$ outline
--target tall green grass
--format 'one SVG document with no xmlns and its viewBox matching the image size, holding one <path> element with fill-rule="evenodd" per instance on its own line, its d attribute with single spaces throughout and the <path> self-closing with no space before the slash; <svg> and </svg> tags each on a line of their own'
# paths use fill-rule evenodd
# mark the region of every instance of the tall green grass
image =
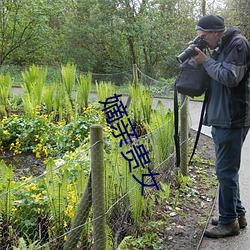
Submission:
<svg viewBox="0 0 250 250">
<path fill-rule="evenodd" d="M 7 115 L 7 114 L 9 110 L 9 98 L 11 93 L 12 79 L 9 73 L 5 74 L 7 75 L 0 75 L 0 115 L 8 116 Z"/>
</svg>

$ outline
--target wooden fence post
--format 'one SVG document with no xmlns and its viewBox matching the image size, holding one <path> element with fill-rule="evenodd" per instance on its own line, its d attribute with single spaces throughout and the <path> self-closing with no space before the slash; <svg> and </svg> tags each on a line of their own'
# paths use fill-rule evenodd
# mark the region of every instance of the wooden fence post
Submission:
<svg viewBox="0 0 250 250">
<path fill-rule="evenodd" d="M 86 186 L 81 199 L 80 203 L 79 203 L 77 212 L 72 224 L 70 232 L 67 237 L 67 239 L 64 245 L 63 250 L 66 250 L 77 249 L 77 244 L 80 238 L 81 234 L 83 230 L 83 226 L 86 221 L 88 217 L 91 206 L 91 199 L 92 195 L 91 190 L 91 175 L 90 175 Z"/>
<path fill-rule="evenodd" d="M 104 174 L 104 153 L 103 138 L 103 134 L 102 125 L 96 124 L 91 126 L 90 130 L 91 142 L 91 159 L 92 181 L 92 194 L 93 216 L 93 227 L 94 239 L 93 250 L 106 250 L 106 227 L 105 204 L 105 197 Z"/>
<path fill-rule="evenodd" d="M 133 64 L 133 83 L 135 87 L 138 83 L 138 74 L 137 65 L 135 64 Z M 127 107 L 129 107 L 131 103 L 131 96 L 129 93 L 128 98 L 126 104 Z"/>
<path fill-rule="evenodd" d="M 137 65 L 135 64 L 133 64 L 133 84 L 136 86 L 138 83 L 138 74 Z"/>
</svg>

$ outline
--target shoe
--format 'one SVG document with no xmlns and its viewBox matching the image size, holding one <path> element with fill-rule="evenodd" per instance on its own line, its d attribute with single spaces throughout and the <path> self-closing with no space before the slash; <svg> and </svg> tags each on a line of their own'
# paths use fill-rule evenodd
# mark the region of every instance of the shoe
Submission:
<svg viewBox="0 0 250 250">
<path fill-rule="evenodd" d="M 246 219 L 245 214 L 238 216 L 238 221 L 240 229 L 244 229 L 247 225 L 247 223 Z M 216 226 L 217 224 L 218 226 L 218 219 L 216 218 L 212 218 L 211 220 L 211 224 Z"/>
<path fill-rule="evenodd" d="M 222 225 L 224 224 L 218 224 L 218 225 L 211 228 L 205 230 L 204 235 L 210 238 L 221 238 L 230 236 L 234 236 L 239 235 L 240 231 L 238 230 L 240 230 L 238 222 L 235 222 L 231 224 Z"/>
</svg>

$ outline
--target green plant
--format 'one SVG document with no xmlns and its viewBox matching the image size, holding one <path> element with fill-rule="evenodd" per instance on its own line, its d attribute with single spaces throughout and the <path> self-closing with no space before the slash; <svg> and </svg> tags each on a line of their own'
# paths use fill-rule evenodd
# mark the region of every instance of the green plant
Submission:
<svg viewBox="0 0 250 250">
<path fill-rule="evenodd" d="M 173 135 L 174 125 L 173 112 L 169 110 L 167 111 L 161 101 L 160 103 L 160 100 L 157 104 L 156 108 L 152 112 L 151 116 L 151 120 L 149 124 L 147 122 L 145 125 L 146 129 L 149 134 L 149 138 L 151 139 L 151 143 L 153 148 L 153 151 L 154 161 L 156 165 L 161 163 L 163 162 L 170 156 L 173 151 L 174 147 Z"/>
<path fill-rule="evenodd" d="M 46 109 L 45 113 L 50 115 L 53 110 L 54 96 L 55 92 L 56 84 L 52 84 L 54 85 L 46 86 L 45 90 L 44 88 L 44 92 L 43 101 Z"/>
<path fill-rule="evenodd" d="M 18 233 L 22 237 L 32 240 L 36 240 L 38 235 L 40 235 L 40 239 L 44 237 L 47 233 L 48 229 L 44 230 L 39 230 L 39 227 L 44 229 L 44 225 L 43 221 L 49 221 L 49 214 L 48 199 L 46 190 L 41 179 L 36 179 L 31 176 L 29 177 L 22 177 L 17 184 L 19 188 L 17 188 L 12 191 L 15 197 L 13 204 L 13 216 L 12 214 L 13 222 L 13 227 L 18 231 L 22 227 L 22 231 Z M 26 236 L 30 236 L 27 238 Z"/>
<path fill-rule="evenodd" d="M 68 97 L 71 102 L 72 100 L 72 92 L 74 88 L 76 79 L 76 65 L 75 65 L 71 63 L 67 63 L 66 66 L 61 66 L 61 71 L 62 85 L 65 90 Z"/>
<path fill-rule="evenodd" d="M 164 183 L 160 182 L 161 189 L 160 189 L 156 195 L 156 197 L 160 197 L 159 198 L 160 205 L 164 200 L 168 200 L 171 192 L 171 182 L 169 183 Z"/>
<path fill-rule="evenodd" d="M 95 123 L 100 123 L 104 124 L 104 118 L 100 111 L 96 110 L 90 106 L 84 110 L 83 114 L 74 119 L 68 123 L 64 122 L 55 123 L 51 121 L 51 117 L 46 115 L 38 116 L 34 119 L 24 116 L 19 116 L 15 115 L 5 118 L 0 121 L 0 149 L 2 152 L 10 150 L 16 155 L 25 152 L 33 152 L 37 158 L 53 156 L 61 156 L 68 151 L 73 151 L 83 143 L 88 141 L 90 126 Z"/>
<path fill-rule="evenodd" d="M 43 95 L 43 89 L 46 81 L 47 69 L 47 68 L 44 69 L 40 67 L 33 65 L 29 68 L 29 69 L 22 72 L 23 79 L 24 81 L 21 85 L 21 86 L 24 91 L 24 95 L 23 99 L 24 105 L 24 110 L 26 114 L 30 117 L 34 118 L 37 114 L 37 111 L 39 114 Z"/>
<path fill-rule="evenodd" d="M 163 250 L 163 243 L 159 236 L 155 233 L 145 233 L 142 237 L 136 238 L 135 238 L 131 236 L 125 237 L 118 247 L 117 250 L 125 250 L 129 249 L 131 250 L 144 249 Z"/>
<path fill-rule="evenodd" d="M 48 118 L 45 116 L 41 116 L 34 119 L 29 118 L 24 116 L 18 116 L 14 115 L 12 116 L 1 120 L 0 135 L 1 136 L 0 145 L 2 151 L 7 150 L 13 151 L 14 156 L 23 152 L 33 152 L 37 155 L 37 159 L 44 155 L 47 156 L 52 153 L 54 146 L 55 148 L 56 140 L 55 136 L 59 128 L 54 124 L 48 121 Z"/>
<path fill-rule="evenodd" d="M 11 91 L 12 84 L 12 80 L 9 73 L 5 74 L 7 75 L 0 75 L 0 116 L 7 116 L 7 114 L 9 110 L 9 101 L 8 99 L 10 95 Z"/>
<path fill-rule="evenodd" d="M 146 132 L 144 126 L 145 123 L 150 123 L 152 107 L 152 97 L 151 93 L 148 89 L 144 89 L 144 86 L 141 84 L 131 85 L 130 83 L 129 88 L 129 92 L 131 97 L 130 114 L 132 118 L 133 123 L 136 127 L 136 129 L 138 136 L 144 135 Z"/>
<path fill-rule="evenodd" d="M 96 88 L 99 101 L 104 102 L 105 102 L 107 98 L 114 96 L 115 92 L 115 84 L 114 84 L 111 82 L 105 82 L 101 81 L 100 83 L 96 82 Z"/>
<path fill-rule="evenodd" d="M 148 123 L 150 123 L 152 108 L 152 100 L 153 100 L 151 92 L 147 89 L 143 91 L 141 97 L 141 102 L 143 114 L 143 122 Z"/>
<path fill-rule="evenodd" d="M 179 173 L 178 176 L 178 181 L 181 189 L 185 189 L 188 185 L 190 187 L 192 184 L 190 179 L 189 176 L 184 176 L 183 174 Z"/>
<path fill-rule="evenodd" d="M 12 166 L 10 165 L 9 164 L 8 168 L 2 159 L 0 162 L 0 213 L 5 216 L 5 219 L 7 223 L 9 222 L 11 217 L 13 204 L 13 198 L 14 200 L 13 194 L 11 191 L 11 190 L 14 186 L 14 180 Z"/>
<path fill-rule="evenodd" d="M 65 88 L 62 84 L 58 83 L 55 83 L 55 89 L 53 99 L 53 110 L 52 114 L 55 121 L 61 121 L 65 120 L 68 122 L 72 120 L 74 116 L 73 107 L 73 102 L 71 98 L 71 96 L 69 96 L 65 90 Z"/>
<path fill-rule="evenodd" d="M 46 165 L 46 178 L 44 178 L 44 185 L 45 185 L 49 200 L 51 213 L 53 214 L 53 217 L 57 219 L 59 224 L 61 224 L 61 220 L 63 212 L 64 211 L 66 207 L 67 187 L 67 176 L 55 170 L 56 166 L 53 160 L 49 159 Z"/>
<path fill-rule="evenodd" d="M 175 190 L 175 196 L 172 204 L 172 208 L 175 210 L 178 206 L 179 202 L 179 197 L 180 193 L 179 190 Z"/>
<path fill-rule="evenodd" d="M 13 246 L 13 250 L 33 250 L 37 249 L 41 246 L 39 241 L 37 240 L 36 239 L 33 243 L 32 241 L 27 234 L 26 236 L 25 234 L 26 242 L 25 239 L 22 237 L 21 236 L 18 240 L 18 246 Z M 49 250 L 49 246 L 47 245 L 42 247 L 43 250 Z"/>
<path fill-rule="evenodd" d="M 77 88 L 77 93 L 76 100 L 78 111 L 79 113 L 83 108 L 87 108 L 89 100 L 89 96 L 91 88 L 92 76 L 92 75 L 89 71 L 87 75 L 80 75 L 78 80 L 79 82 L 79 84 Z"/>
<path fill-rule="evenodd" d="M 132 85 L 130 83 L 129 88 L 132 103 L 131 106 L 133 113 L 134 119 L 136 123 L 145 122 L 149 123 L 150 122 L 150 118 L 152 106 L 152 96 L 150 90 L 145 88 L 142 84 Z"/>
</svg>

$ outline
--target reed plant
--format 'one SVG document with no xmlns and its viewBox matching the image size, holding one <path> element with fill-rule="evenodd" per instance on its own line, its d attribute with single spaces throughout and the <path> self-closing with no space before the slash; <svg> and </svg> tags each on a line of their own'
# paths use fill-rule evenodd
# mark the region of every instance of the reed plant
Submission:
<svg viewBox="0 0 250 250">
<path fill-rule="evenodd" d="M 50 158 L 46 165 L 46 175 L 44 179 L 44 183 L 48 197 L 48 203 L 51 214 L 55 227 L 55 231 L 54 233 L 59 236 L 60 235 L 64 233 L 65 215 L 65 211 L 67 211 L 67 205 L 68 183 L 68 179 L 67 172 L 64 172 L 64 173 L 60 170 L 56 170 L 56 166 L 53 160 L 51 159 Z"/>
<path fill-rule="evenodd" d="M 10 220 L 12 214 L 13 200 L 13 194 L 9 191 L 13 188 L 14 184 L 13 170 L 11 165 L 7 166 L 6 165 L 3 160 L 1 161 L 0 162 L 0 214 L 3 215 L 4 215 L 5 219 L 4 219 L 7 224 Z"/>
<path fill-rule="evenodd" d="M 44 92 L 43 101 L 46 109 L 46 113 L 49 114 L 53 111 L 53 107 L 54 99 L 56 84 L 54 84 L 52 85 L 46 86 L 45 90 L 44 88 Z"/>
<path fill-rule="evenodd" d="M 76 65 L 71 63 L 67 63 L 66 66 L 61 66 L 61 75 L 62 85 L 66 92 L 67 96 L 68 96 L 70 101 L 73 103 L 72 100 L 72 93 L 74 89 L 76 80 Z"/>
<path fill-rule="evenodd" d="M 152 109 L 152 103 L 153 99 L 151 91 L 148 89 L 143 89 L 145 88 L 142 84 L 139 84 L 135 85 L 129 85 L 129 89 L 131 97 L 132 103 L 132 109 L 135 121 L 140 122 L 145 122 L 149 123 Z"/>
<path fill-rule="evenodd" d="M 55 83 L 55 88 L 53 100 L 53 116 L 56 121 L 60 121 L 65 120 L 68 122 L 72 120 L 74 116 L 73 108 L 72 103 L 70 100 L 70 98 L 66 93 L 64 87 L 59 83 Z"/>
<path fill-rule="evenodd" d="M 130 108 L 131 112 L 130 113 L 133 118 L 133 123 L 137 128 L 138 137 L 139 136 L 144 135 L 146 132 L 144 127 L 144 123 L 150 123 L 152 108 L 152 101 L 153 99 L 151 93 L 149 89 L 144 89 L 144 87 L 141 83 L 136 85 L 129 85 L 129 91 L 131 98 L 131 104 Z"/>
<path fill-rule="evenodd" d="M 29 69 L 22 72 L 23 80 L 25 80 L 21 84 L 21 86 L 24 92 L 23 103 L 24 101 L 24 110 L 26 114 L 30 117 L 35 117 L 37 113 L 39 113 L 42 101 L 43 96 L 43 92 L 46 81 L 47 72 L 47 68 L 42 68 L 35 65 L 32 65 Z"/>
<path fill-rule="evenodd" d="M 165 108 L 161 101 L 159 101 L 157 105 L 155 110 L 152 111 L 150 124 L 145 124 L 146 129 L 149 134 L 150 132 L 150 136 L 153 150 L 154 162 L 157 165 L 165 161 L 173 152 L 174 146 L 173 135 L 174 125 L 173 112 Z"/>
<path fill-rule="evenodd" d="M 107 82 L 101 81 L 100 83 L 96 82 L 96 87 L 98 98 L 99 101 L 104 102 L 105 102 L 107 98 L 114 96 L 116 90 L 115 88 L 115 84 L 111 82 Z"/>
<path fill-rule="evenodd" d="M 79 113 L 83 108 L 87 108 L 88 106 L 90 92 L 91 88 L 92 78 L 92 73 L 88 72 L 88 74 L 87 75 L 83 75 L 83 74 L 79 76 L 78 81 L 79 83 L 77 89 L 77 93 L 76 100 L 78 111 Z"/>
<path fill-rule="evenodd" d="M 137 168 L 130 167 L 129 162 L 122 156 L 121 151 L 125 154 L 131 149 L 131 145 L 127 145 L 124 143 L 120 148 L 117 140 L 113 138 L 110 145 L 110 152 L 106 156 L 105 179 L 105 183 L 106 203 L 107 209 L 112 208 L 109 218 L 114 223 L 120 223 L 121 231 L 126 228 L 126 225 L 132 227 L 136 227 L 140 225 L 141 221 L 145 218 L 146 214 L 146 210 L 150 210 L 149 202 L 150 200 L 141 195 L 141 186 L 133 177 L 134 174 L 140 181 L 142 178 L 142 174 L 146 174 L 147 169 L 140 166 Z M 122 197 L 122 202 L 116 202 Z M 133 220 L 133 225 L 128 224 Z M 119 235 L 119 232 L 114 233 Z M 135 163 L 132 161 L 132 165 Z M 131 157 L 128 155 L 129 159 Z"/>
<path fill-rule="evenodd" d="M 12 84 L 12 80 L 10 74 L 8 73 L 5 75 L 0 75 L 0 115 L 7 116 L 9 109 L 9 98 L 11 91 Z"/>
</svg>

